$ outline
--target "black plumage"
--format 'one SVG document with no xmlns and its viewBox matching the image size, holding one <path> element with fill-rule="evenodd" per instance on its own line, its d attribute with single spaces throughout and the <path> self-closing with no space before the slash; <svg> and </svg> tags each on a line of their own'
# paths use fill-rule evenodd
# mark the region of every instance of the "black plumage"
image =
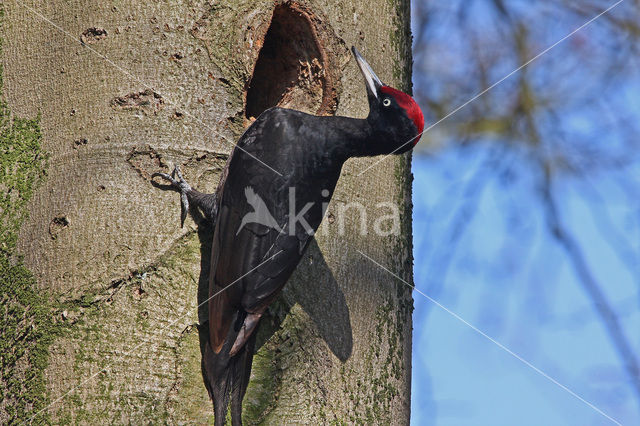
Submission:
<svg viewBox="0 0 640 426">
<path fill-rule="evenodd" d="M 208 342 L 203 352 L 203 373 L 206 386 L 213 401 L 217 426 L 223 424 L 230 396 L 233 425 L 241 425 L 241 404 L 248 384 L 255 342 L 255 331 L 265 310 L 277 296 L 295 269 L 323 218 L 324 208 L 332 196 L 343 165 L 351 157 L 407 152 L 412 148 L 424 125 L 420 109 L 408 95 L 383 85 L 357 51 L 352 49 L 366 81 L 370 112 L 366 119 L 316 116 L 289 109 L 271 108 L 262 113 L 240 138 L 229 159 L 216 193 L 207 195 L 193 190 L 184 180 L 176 167 L 177 177 L 159 173 L 155 175 L 170 181 L 175 188 L 181 191 L 183 203 L 183 221 L 190 204 L 200 208 L 214 225 L 208 307 Z"/>
</svg>

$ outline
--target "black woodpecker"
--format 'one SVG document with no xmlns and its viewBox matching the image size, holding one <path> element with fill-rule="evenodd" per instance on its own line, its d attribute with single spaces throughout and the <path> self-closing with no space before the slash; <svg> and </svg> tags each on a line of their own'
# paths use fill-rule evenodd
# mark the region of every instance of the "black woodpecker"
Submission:
<svg viewBox="0 0 640 426">
<path fill-rule="evenodd" d="M 241 425 L 241 405 L 249 380 L 256 335 L 255 331 L 265 310 L 276 298 L 298 264 L 324 215 L 323 207 L 331 198 L 343 165 L 348 158 L 405 153 L 413 148 L 423 132 L 424 120 L 421 109 L 409 95 L 383 84 L 356 49 L 351 49 L 365 79 L 370 111 L 366 120 L 337 116 L 316 116 L 289 109 L 274 107 L 263 112 L 242 135 L 229 158 L 215 194 L 203 194 L 191 188 L 183 178 L 177 165 L 172 175 L 157 173 L 153 175 L 166 180 L 181 193 L 183 223 L 190 205 L 199 209 L 214 226 L 208 303 L 209 339 L 203 352 L 202 366 L 205 384 L 213 401 L 216 425 L 224 425 L 228 405 L 231 398 L 232 425 Z"/>
</svg>

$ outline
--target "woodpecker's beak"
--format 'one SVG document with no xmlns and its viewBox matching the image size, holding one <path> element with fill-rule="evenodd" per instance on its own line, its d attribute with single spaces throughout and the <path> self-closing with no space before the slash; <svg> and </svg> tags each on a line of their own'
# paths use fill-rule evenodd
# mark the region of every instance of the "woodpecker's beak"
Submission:
<svg viewBox="0 0 640 426">
<path fill-rule="evenodd" d="M 352 52 L 363 75 L 366 81 L 366 86 L 369 98 L 378 99 L 378 92 L 380 88 L 384 85 L 373 71 L 369 65 L 354 46 L 352 46 Z"/>
</svg>

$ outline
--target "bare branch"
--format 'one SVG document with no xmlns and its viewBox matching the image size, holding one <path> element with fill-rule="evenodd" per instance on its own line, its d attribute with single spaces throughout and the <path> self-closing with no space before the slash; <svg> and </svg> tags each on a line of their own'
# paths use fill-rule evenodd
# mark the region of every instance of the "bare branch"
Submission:
<svg viewBox="0 0 640 426">
<path fill-rule="evenodd" d="M 552 235 L 564 250 L 573 267 L 576 274 L 585 291 L 591 300 L 606 329 L 628 375 L 632 386 L 640 404 L 640 365 L 631 345 L 624 333 L 617 316 L 607 299 L 599 284 L 593 275 L 579 245 L 563 225 L 553 196 L 551 180 L 547 172 L 542 187 L 542 196 L 546 215 L 547 225 Z"/>
</svg>

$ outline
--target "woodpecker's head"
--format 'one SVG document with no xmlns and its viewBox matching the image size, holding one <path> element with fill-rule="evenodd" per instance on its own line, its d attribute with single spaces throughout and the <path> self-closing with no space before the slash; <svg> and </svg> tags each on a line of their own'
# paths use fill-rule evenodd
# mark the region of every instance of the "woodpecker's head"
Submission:
<svg viewBox="0 0 640 426">
<path fill-rule="evenodd" d="M 416 145 L 424 129 L 424 119 L 421 109 L 411 96 L 391 87 L 384 85 L 354 46 L 352 52 L 365 79 L 370 111 L 367 119 L 374 129 L 376 136 L 376 146 L 371 146 L 372 154 L 400 154 L 410 150 Z"/>
</svg>

